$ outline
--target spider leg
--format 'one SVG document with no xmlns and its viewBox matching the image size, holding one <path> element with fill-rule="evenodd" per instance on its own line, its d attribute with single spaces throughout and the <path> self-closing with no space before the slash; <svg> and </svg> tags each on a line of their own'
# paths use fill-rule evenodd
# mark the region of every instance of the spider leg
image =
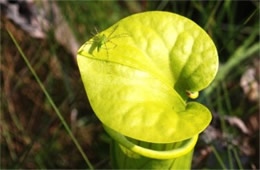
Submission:
<svg viewBox="0 0 260 170">
<path fill-rule="evenodd" d="M 97 35 L 99 33 L 96 27 L 94 28 L 96 33 Z"/>
<path fill-rule="evenodd" d="M 107 42 L 111 43 L 112 45 L 113 43 L 113 47 L 107 49 L 113 49 L 117 47 L 117 44 L 112 41 L 108 40 Z"/>
<path fill-rule="evenodd" d="M 77 52 L 81 53 L 85 47 L 89 44 L 91 44 L 91 42 L 87 42 L 82 45 L 84 46 L 82 46 L 80 51 Z"/>
<path fill-rule="evenodd" d="M 91 45 L 92 47 L 93 43 L 97 42 L 94 40 L 90 40 L 86 42 L 85 42 L 81 48 L 81 51 L 80 49 L 79 53 L 83 51 L 83 50 L 87 45 Z M 91 48 L 91 47 L 90 46 L 90 48 Z"/>
<path fill-rule="evenodd" d="M 109 39 L 111 35 L 115 32 L 118 27 L 118 25 L 116 25 L 107 37 L 107 39 Z"/>
<path fill-rule="evenodd" d="M 107 56 L 107 58 L 109 58 L 108 49 L 106 43 L 104 45 L 106 50 Z"/>
<path fill-rule="evenodd" d="M 126 33 L 121 33 L 123 34 L 118 34 L 113 36 L 109 38 L 110 40 L 116 38 L 121 38 L 128 37 L 130 36 Z"/>
<path fill-rule="evenodd" d="M 90 40 L 86 42 L 85 41 L 84 45 L 91 44 L 95 42 L 94 40 Z"/>
</svg>

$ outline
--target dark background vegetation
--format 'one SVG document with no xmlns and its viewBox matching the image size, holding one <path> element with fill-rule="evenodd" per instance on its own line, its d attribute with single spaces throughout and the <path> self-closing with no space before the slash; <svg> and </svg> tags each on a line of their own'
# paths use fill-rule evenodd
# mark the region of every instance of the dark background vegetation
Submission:
<svg viewBox="0 0 260 170">
<path fill-rule="evenodd" d="M 204 104 L 212 111 L 213 117 L 211 125 L 202 133 L 195 149 L 192 167 L 196 169 L 221 169 L 225 167 L 229 169 L 259 169 L 259 1 L 152 1 L 146 0 L 114 1 L 43 1 L 34 1 L 30 3 L 14 1 L 1 2 L 1 62 L 0 66 L 1 86 L 1 118 L 0 127 L 1 157 L 0 168 L 32 168 L 42 169 L 87 168 L 86 164 L 62 125 L 59 119 L 32 75 L 7 32 L 7 29 L 12 33 L 19 44 L 72 130 L 77 139 L 95 168 L 111 168 L 109 161 L 109 138 L 104 131 L 101 124 L 90 107 L 79 73 L 75 58 L 77 48 L 91 37 L 96 28 L 101 31 L 112 25 L 119 20 L 134 13 L 153 10 L 161 10 L 173 12 L 190 18 L 207 31 L 215 43 L 219 53 L 220 67 L 216 79 L 209 88 L 200 94 L 198 101 Z M 20 16 L 10 17 L 10 5 L 16 5 Z"/>
</svg>

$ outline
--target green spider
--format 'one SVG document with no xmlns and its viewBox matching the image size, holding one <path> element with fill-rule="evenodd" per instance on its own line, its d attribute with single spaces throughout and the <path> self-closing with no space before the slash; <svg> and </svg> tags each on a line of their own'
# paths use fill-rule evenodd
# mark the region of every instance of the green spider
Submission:
<svg viewBox="0 0 260 170">
<path fill-rule="evenodd" d="M 104 46 L 106 50 L 107 54 L 108 57 L 108 49 L 106 44 L 109 43 L 113 44 L 115 46 L 113 47 L 114 49 L 117 45 L 111 41 L 112 39 L 117 38 L 124 36 L 123 34 L 120 34 L 112 36 L 118 27 L 118 25 L 116 25 L 107 37 L 105 34 L 99 34 L 97 30 L 96 29 L 97 34 L 93 37 L 93 40 L 89 43 L 91 43 L 91 47 L 90 47 L 88 52 L 91 54 L 93 53 L 96 48 L 98 53 L 103 46 Z"/>
</svg>

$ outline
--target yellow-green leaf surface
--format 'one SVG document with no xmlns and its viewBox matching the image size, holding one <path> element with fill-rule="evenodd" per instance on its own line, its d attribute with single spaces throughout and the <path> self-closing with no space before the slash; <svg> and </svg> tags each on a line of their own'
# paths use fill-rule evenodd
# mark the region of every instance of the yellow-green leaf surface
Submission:
<svg viewBox="0 0 260 170">
<path fill-rule="evenodd" d="M 87 42 L 79 49 L 77 59 L 81 75 L 89 100 L 94 111 L 103 124 L 124 135 L 133 138 L 144 141 L 156 143 L 167 143 L 179 141 L 189 138 L 199 133 L 204 130 L 211 120 L 211 114 L 205 106 L 195 102 L 186 102 L 187 97 L 186 91 L 196 92 L 201 90 L 208 86 L 215 76 L 218 68 L 218 58 L 215 45 L 205 31 L 192 21 L 179 15 L 167 12 L 146 12 L 133 15 L 121 20 L 114 25 Z M 99 50 L 93 48 L 93 43 L 97 44 L 98 37 L 108 37 Z"/>
</svg>

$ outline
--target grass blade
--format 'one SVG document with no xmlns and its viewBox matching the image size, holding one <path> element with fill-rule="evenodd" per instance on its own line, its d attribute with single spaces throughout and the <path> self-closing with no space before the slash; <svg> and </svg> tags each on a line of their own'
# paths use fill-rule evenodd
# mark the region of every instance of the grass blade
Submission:
<svg viewBox="0 0 260 170">
<path fill-rule="evenodd" d="M 221 81 L 223 81 L 226 76 L 231 72 L 231 70 L 241 63 L 242 61 L 251 57 L 260 50 L 260 45 L 257 43 L 256 43 L 246 50 L 245 49 L 243 46 L 237 49 L 237 50 L 233 56 L 231 57 L 230 58 L 226 64 L 222 66 L 213 82 L 208 88 L 204 90 L 204 94 L 201 99 L 201 100 L 210 95 L 211 92 L 214 91 Z"/>
<path fill-rule="evenodd" d="M 232 157 L 231 148 L 233 146 L 228 146 L 228 155 L 229 167 L 230 169 L 234 169 Z"/>
<path fill-rule="evenodd" d="M 65 129 L 74 143 L 81 154 L 86 163 L 89 167 L 91 169 L 93 169 L 93 167 L 89 160 L 88 159 L 80 145 L 75 137 L 71 131 L 68 125 L 60 112 L 55 104 L 47 91 L 41 81 L 37 75 L 35 71 L 32 67 L 27 58 L 20 47 L 16 40 L 13 36 L 11 32 L 7 29 L 7 31 L 9 35 L 14 43 L 20 54 L 24 60 L 27 66 L 33 75 L 40 87 L 43 92 L 47 98 L 50 104 L 54 110 L 56 114 L 57 114 Z"/>
<path fill-rule="evenodd" d="M 227 169 L 223 161 L 218 153 L 213 145 L 209 147 L 211 148 L 213 152 L 216 157 L 217 161 L 218 161 L 222 168 L 223 169 L 227 170 Z"/>
<path fill-rule="evenodd" d="M 232 148 L 235 158 L 237 162 L 238 166 L 240 170 L 243 170 L 243 167 L 238 154 L 236 149 L 234 148 Z"/>
<path fill-rule="evenodd" d="M 218 9 L 220 5 L 221 1 L 216 1 L 215 7 L 214 8 L 210 14 L 210 16 L 209 16 L 207 21 L 204 27 L 205 30 L 209 30 L 208 29 L 212 22 L 216 13 L 216 12 Z"/>
</svg>

